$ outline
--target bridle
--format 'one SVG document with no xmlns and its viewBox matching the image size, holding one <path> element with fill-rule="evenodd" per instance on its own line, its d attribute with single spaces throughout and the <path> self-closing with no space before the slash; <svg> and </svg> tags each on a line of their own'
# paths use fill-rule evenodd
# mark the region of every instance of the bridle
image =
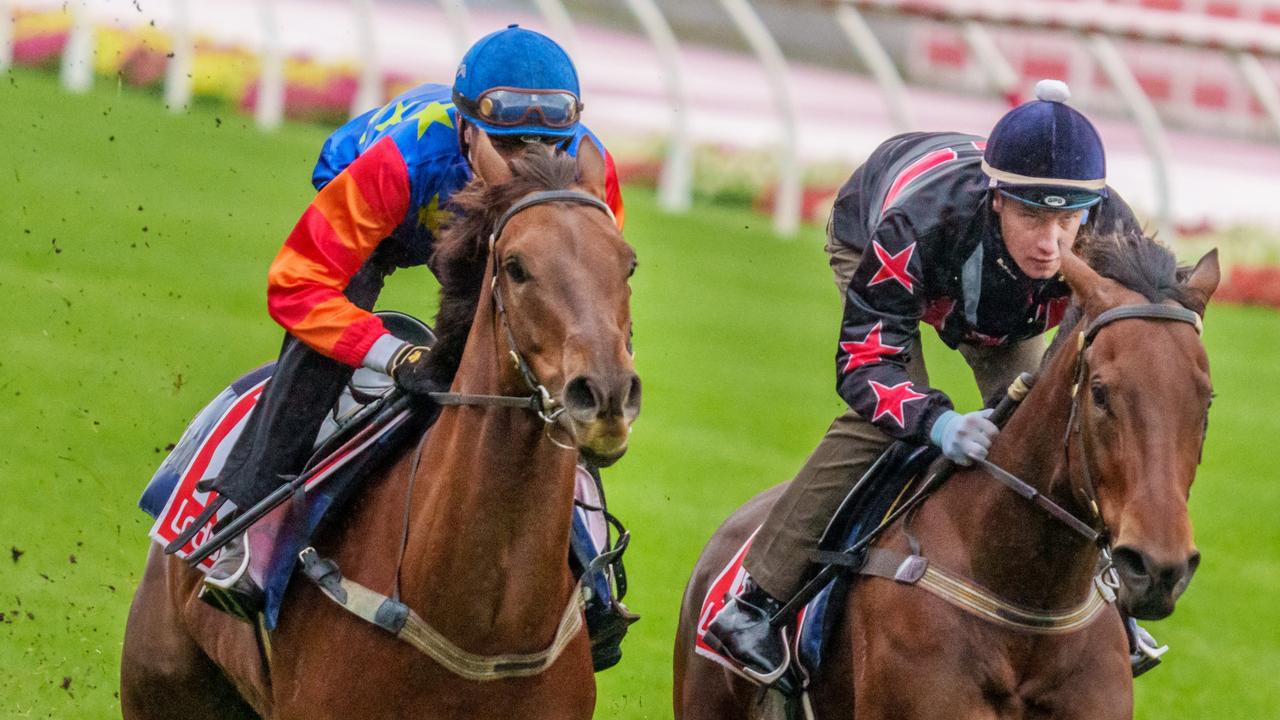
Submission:
<svg viewBox="0 0 1280 720">
<path fill-rule="evenodd" d="M 487 655 L 470 652 L 454 644 L 400 600 L 400 570 L 403 565 L 410 520 L 410 500 L 426 436 L 425 432 L 412 457 L 406 489 L 404 524 L 392 595 L 386 596 L 344 576 L 334 561 L 319 556 L 311 546 L 298 554 L 305 575 L 331 600 L 347 611 L 403 640 L 450 672 L 465 679 L 480 682 L 536 676 L 552 666 L 584 626 L 583 609 L 585 602 L 581 578 L 575 585 L 560 616 L 552 642 L 538 652 Z M 573 190 L 534 191 L 518 200 L 501 215 L 489 237 L 488 245 L 492 266 L 491 290 L 496 314 L 505 334 L 511 357 L 532 395 L 526 396 L 483 395 L 463 393 L 429 393 L 437 404 L 525 408 L 537 413 L 549 430 L 564 410 L 538 379 L 520 351 L 511 328 L 498 280 L 500 270 L 496 246 L 508 221 L 519 212 L 535 205 L 557 202 L 576 203 L 600 208 L 613 221 L 615 216 L 607 204 L 593 195 Z M 617 558 L 621 550 L 600 554 L 583 573 L 582 578 Z M 552 439 L 553 443 L 570 450 L 575 450 Z"/>
<path fill-rule="evenodd" d="M 951 465 L 929 474 L 923 485 L 882 519 L 876 527 L 852 545 L 839 552 L 818 551 L 810 556 L 826 566 L 770 618 L 775 627 L 790 622 L 797 611 L 843 568 L 862 575 L 878 576 L 909 584 L 915 584 L 954 605 L 990 621 L 1020 630 L 1042 633 L 1069 633 L 1088 625 L 1107 603 L 1114 601 L 1119 582 L 1110 561 L 1110 535 L 1098 505 L 1087 438 L 1082 429 L 1079 388 L 1089 373 L 1085 353 L 1102 329 L 1121 319 L 1142 319 L 1188 323 L 1202 333 L 1202 321 L 1197 313 L 1182 307 L 1152 304 L 1115 307 L 1096 316 L 1077 337 L 1077 352 L 1073 373 L 1072 402 L 1062 449 L 1069 467 L 1072 434 L 1079 437 L 1083 469 L 1083 486 L 1078 488 L 1093 516 L 1087 522 L 1041 493 L 1038 489 L 985 458 L 974 463 L 998 481 L 1098 548 L 1105 563 L 1095 581 L 1096 592 L 1090 592 L 1082 604 L 1063 612 L 1038 612 L 1019 608 L 967 580 L 927 562 L 913 536 L 907 535 L 912 547 L 909 556 L 883 548 L 870 547 L 881 532 L 905 516 L 910 516 L 950 473 Z M 1029 392 L 1035 377 L 1025 373 L 1009 389 L 1007 398 L 995 412 L 1011 412 Z"/>
<path fill-rule="evenodd" d="M 1155 304 L 1118 306 L 1103 312 L 1093 319 L 1077 337 L 1077 351 L 1073 376 L 1071 409 L 1063 442 L 1064 457 L 1069 475 L 1072 435 L 1079 438 L 1083 484 L 1076 489 L 1093 516 L 1088 524 L 1059 506 L 1054 505 L 1062 514 L 1050 510 L 1050 514 L 1087 539 L 1103 548 L 1104 552 L 1109 549 L 1110 537 L 1097 500 L 1097 488 L 1091 467 L 1091 454 L 1087 434 L 1083 432 L 1080 408 L 1082 394 L 1080 390 L 1088 375 L 1087 351 L 1103 328 L 1119 320 L 1137 319 L 1180 322 L 1192 325 L 1199 336 L 1203 329 L 1202 321 L 1198 313 L 1183 307 Z M 983 464 L 984 468 L 990 469 L 989 464 Z"/>
<path fill-rule="evenodd" d="M 496 313 L 505 335 L 512 361 L 531 393 L 529 396 L 513 396 L 442 392 L 429 393 L 429 397 L 440 405 L 494 406 L 524 408 L 533 411 L 549 426 L 558 420 L 564 409 L 537 377 L 521 352 L 514 336 L 499 284 L 500 268 L 496 246 L 508 222 L 518 213 L 533 206 L 557 202 L 575 203 L 595 207 L 605 212 L 611 222 L 615 222 L 615 216 L 608 204 L 595 196 L 579 191 L 562 189 L 531 192 L 517 200 L 499 217 L 488 239 L 488 251 L 491 262 L 491 291 Z"/>
</svg>

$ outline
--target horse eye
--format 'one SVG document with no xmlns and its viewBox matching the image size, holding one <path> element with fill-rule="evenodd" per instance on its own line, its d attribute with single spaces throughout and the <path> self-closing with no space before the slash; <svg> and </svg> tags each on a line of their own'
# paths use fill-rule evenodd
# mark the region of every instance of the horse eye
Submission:
<svg viewBox="0 0 1280 720">
<path fill-rule="evenodd" d="M 633 259 L 629 267 L 627 274 L 627 278 L 631 278 L 634 274 L 638 266 L 637 261 Z"/>
<path fill-rule="evenodd" d="M 530 276 L 517 257 L 510 257 L 503 264 L 504 269 L 513 282 L 519 283 L 523 283 L 529 280 Z"/>
<path fill-rule="evenodd" d="M 1101 409 L 1106 410 L 1108 406 L 1108 392 L 1106 386 L 1097 384 L 1091 385 L 1092 400 L 1097 407 Z"/>
</svg>

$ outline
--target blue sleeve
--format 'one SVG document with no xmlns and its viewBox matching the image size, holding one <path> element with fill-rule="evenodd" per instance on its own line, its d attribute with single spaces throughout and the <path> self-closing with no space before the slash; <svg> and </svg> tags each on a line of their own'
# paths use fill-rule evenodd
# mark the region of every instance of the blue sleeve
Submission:
<svg viewBox="0 0 1280 720">
<path fill-rule="evenodd" d="M 375 108 L 350 120 L 329 136 L 322 146 L 318 160 L 313 172 L 312 183 L 318 192 L 357 158 L 360 153 L 360 140 L 373 116 L 383 108 Z"/>
</svg>

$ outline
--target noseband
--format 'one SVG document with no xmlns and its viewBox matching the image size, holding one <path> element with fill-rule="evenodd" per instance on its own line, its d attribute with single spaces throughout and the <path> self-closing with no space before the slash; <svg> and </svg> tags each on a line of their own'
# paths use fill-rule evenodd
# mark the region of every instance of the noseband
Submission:
<svg viewBox="0 0 1280 720">
<path fill-rule="evenodd" d="M 488 239 L 488 249 L 492 267 L 491 290 L 496 310 L 506 337 L 513 363 L 531 392 L 530 396 L 509 396 L 440 392 L 428 394 L 434 401 L 442 405 L 481 405 L 526 408 L 536 413 L 548 425 L 554 423 L 563 411 L 558 402 L 538 379 L 520 351 L 512 331 L 498 281 L 500 270 L 496 246 L 508 222 L 518 213 L 533 206 L 556 202 L 564 202 L 593 206 L 605 212 L 611 222 L 616 222 L 614 214 L 608 204 L 593 195 L 573 190 L 549 190 L 533 192 L 516 201 L 499 217 Z"/>
</svg>

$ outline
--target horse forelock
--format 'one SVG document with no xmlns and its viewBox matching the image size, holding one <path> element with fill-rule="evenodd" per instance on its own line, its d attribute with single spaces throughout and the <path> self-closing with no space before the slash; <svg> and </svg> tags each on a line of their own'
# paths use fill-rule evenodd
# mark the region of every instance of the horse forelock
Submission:
<svg viewBox="0 0 1280 720">
<path fill-rule="evenodd" d="M 1179 265 L 1173 253 L 1162 243 L 1137 231 L 1129 232 L 1117 231 L 1112 233 L 1083 237 L 1076 249 L 1091 268 L 1099 274 L 1144 297 L 1148 302 L 1158 304 L 1171 300 L 1203 316 L 1205 308 L 1203 300 L 1185 285 L 1191 267 Z M 1082 308 L 1074 301 L 1062 319 L 1057 334 L 1046 353 L 1042 367 L 1046 366 L 1066 339 L 1072 335 L 1082 316 Z"/>
<path fill-rule="evenodd" d="M 489 185 L 477 176 L 452 198 L 452 218 L 441 232 L 431 258 L 431 265 L 442 286 L 435 330 L 438 339 L 431 355 L 431 378 L 441 384 L 449 383 L 457 371 L 478 304 L 488 256 L 488 239 L 501 215 L 515 202 L 533 191 L 569 189 L 577 180 L 577 165 L 575 157 L 540 144 L 530 146 L 510 162 L 513 179 L 501 185 Z"/>
</svg>

